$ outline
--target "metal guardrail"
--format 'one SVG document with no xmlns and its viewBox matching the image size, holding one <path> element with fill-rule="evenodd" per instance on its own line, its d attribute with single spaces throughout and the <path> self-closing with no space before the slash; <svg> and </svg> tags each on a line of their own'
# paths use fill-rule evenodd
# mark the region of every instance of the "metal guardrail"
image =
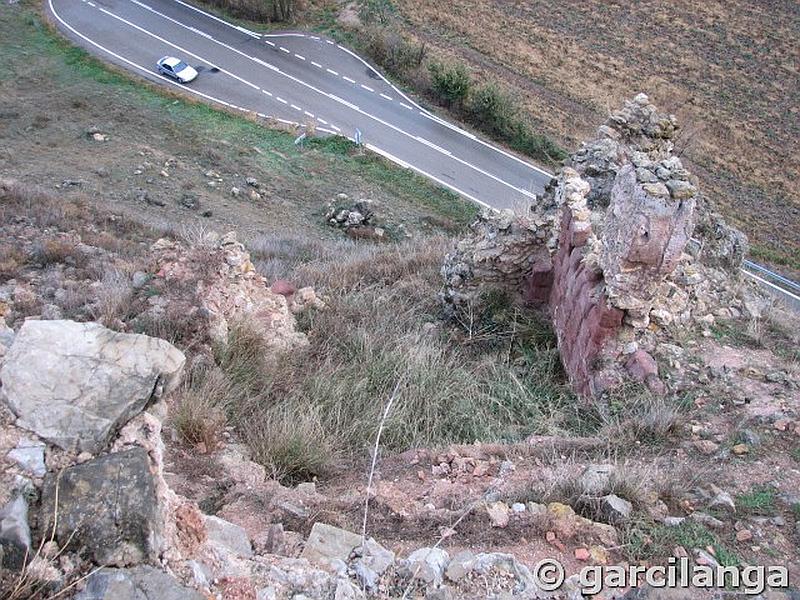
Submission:
<svg viewBox="0 0 800 600">
<path fill-rule="evenodd" d="M 782 302 L 789 308 L 800 311 L 800 284 L 770 270 L 763 266 L 746 259 L 743 262 L 742 272 L 762 286 L 766 291 Z"/>
</svg>

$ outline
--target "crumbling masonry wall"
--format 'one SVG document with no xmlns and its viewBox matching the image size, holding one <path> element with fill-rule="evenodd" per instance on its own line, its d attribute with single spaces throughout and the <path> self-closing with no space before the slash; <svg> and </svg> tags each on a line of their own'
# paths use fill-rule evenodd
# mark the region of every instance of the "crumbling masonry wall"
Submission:
<svg viewBox="0 0 800 600">
<path fill-rule="evenodd" d="M 673 137 L 677 127 L 675 117 L 660 113 L 642 93 L 612 115 L 598 130 L 597 137 L 582 146 L 559 172 L 527 215 L 506 211 L 484 214 L 473 227 L 472 235 L 460 241 L 441 269 L 446 284 L 441 297 L 451 314 L 467 303 L 477 303 L 486 286 L 501 287 L 550 312 L 562 360 L 575 392 L 584 397 L 596 397 L 627 379 L 639 380 L 658 393 L 666 391 L 654 355 L 659 343 L 676 327 L 689 325 L 693 320 L 713 318 L 711 310 L 739 310 L 741 303 L 736 297 L 737 272 L 746 249 L 746 239 L 711 210 L 709 201 L 699 193 L 694 179 L 674 154 Z M 699 242 L 689 245 L 693 232 Z"/>
</svg>

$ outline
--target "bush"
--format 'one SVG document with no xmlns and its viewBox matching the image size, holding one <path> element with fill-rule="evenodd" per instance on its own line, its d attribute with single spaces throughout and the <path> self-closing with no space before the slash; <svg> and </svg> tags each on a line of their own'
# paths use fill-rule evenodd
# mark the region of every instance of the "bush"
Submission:
<svg viewBox="0 0 800 600">
<path fill-rule="evenodd" d="M 431 76 L 431 82 L 433 91 L 441 102 L 446 106 L 462 106 L 469 93 L 472 81 L 468 72 L 464 65 L 459 63 L 447 65 L 439 63 L 430 63 L 429 68 Z"/>
<path fill-rule="evenodd" d="M 364 33 L 363 43 L 367 54 L 380 66 L 392 75 L 402 79 L 408 79 L 412 73 L 418 70 L 425 59 L 426 51 L 425 45 L 410 42 L 399 34 L 382 27 L 368 27 Z"/>
<path fill-rule="evenodd" d="M 227 11 L 233 15 L 241 18 L 255 21 L 276 22 L 283 22 L 291 20 L 294 15 L 296 6 L 296 0 L 206 0 L 211 4 Z"/>
<path fill-rule="evenodd" d="M 466 109 L 469 120 L 490 135 L 498 137 L 506 137 L 513 129 L 518 110 L 513 101 L 508 95 L 504 93 L 494 84 L 487 84 L 476 89 L 472 95 Z"/>
</svg>

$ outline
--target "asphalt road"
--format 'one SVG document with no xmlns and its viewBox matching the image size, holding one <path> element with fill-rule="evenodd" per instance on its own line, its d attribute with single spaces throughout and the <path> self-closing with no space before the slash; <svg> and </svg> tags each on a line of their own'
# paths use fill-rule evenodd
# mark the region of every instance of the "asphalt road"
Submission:
<svg viewBox="0 0 800 600">
<path fill-rule="evenodd" d="M 350 50 L 322 36 L 294 33 L 259 35 L 229 23 L 180 0 L 47 0 L 48 9 L 61 31 L 89 51 L 153 81 L 172 86 L 180 85 L 156 73 L 155 62 L 164 55 L 176 55 L 200 71 L 199 77 L 182 89 L 211 101 L 288 122 L 306 124 L 313 122 L 317 130 L 355 138 L 357 130 L 364 146 L 447 187 L 469 199 L 496 208 L 522 206 L 549 181 L 551 175 L 529 163 L 472 135 L 421 108 Z"/>
</svg>

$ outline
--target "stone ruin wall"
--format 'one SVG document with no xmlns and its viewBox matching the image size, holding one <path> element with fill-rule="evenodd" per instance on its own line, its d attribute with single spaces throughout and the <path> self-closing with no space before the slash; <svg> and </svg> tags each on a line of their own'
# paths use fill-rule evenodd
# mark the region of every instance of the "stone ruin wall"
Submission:
<svg viewBox="0 0 800 600">
<path fill-rule="evenodd" d="M 677 128 L 675 117 L 660 113 L 642 93 L 614 114 L 599 128 L 597 138 L 583 145 L 557 174 L 542 197 L 534 203 L 529 214 L 521 215 L 508 211 L 483 215 L 473 227 L 472 235 L 460 241 L 454 252 L 448 255 L 441 271 L 446 283 L 442 296 L 446 307 L 452 314 L 471 303 L 478 303 L 482 290 L 496 286 L 522 296 L 528 303 L 546 309 L 551 316 L 565 370 L 576 393 L 585 398 L 595 397 L 628 379 L 637 380 L 658 394 L 666 392 L 654 354 L 670 328 L 706 318 L 712 310 L 736 312 L 743 305 L 736 297 L 738 270 L 746 250 L 746 238 L 712 211 L 674 151 L 673 136 Z M 689 242 L 694 233 L 699 244 Z"/>
</svg>

